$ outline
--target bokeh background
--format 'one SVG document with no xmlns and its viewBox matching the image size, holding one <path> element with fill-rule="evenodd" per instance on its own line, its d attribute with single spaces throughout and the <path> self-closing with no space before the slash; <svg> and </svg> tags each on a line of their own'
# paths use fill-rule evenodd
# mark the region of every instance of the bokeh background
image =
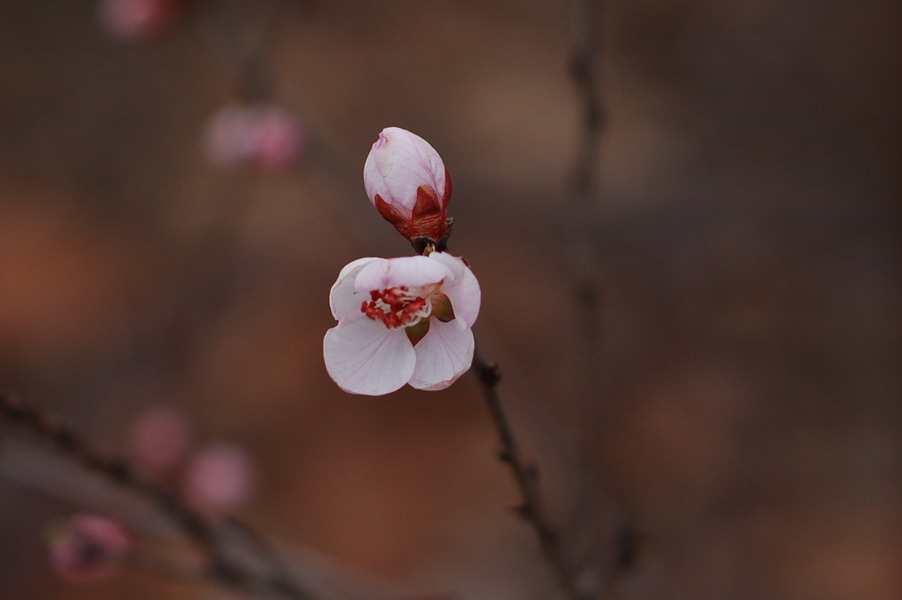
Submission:
<svg viewBox="0 0 902 600">
<path fill-rule="evenodd" d="M 557 0 L 289 2 L 261 35 L 271 1 L 197 0 L 160 35 L 140 43 L 113 39 L 99 21 L 96 2 L 5 0 L 0 6 L 0 386 L 58 414 L 113 453 L 126 449 L 128 425 L 142 408 L 160 403 L 184 409 L 205 439 L 239 442 L 256 461 L 257 493 L 241 514 L 260 529 L 402 588 L 487 600 L 551 598 L 553 586 L 530 531 L 507 510 L 518 500 L 511 478 L 494 456 L 494 434 L 471 376 L 438 394 L 403 390 L 380 399 L 344 395 L 328 378 L 321 360 L 321 336 L 331 325 L 327 293 L 342 265 L 359 255 L 406 255 L 410 248 L 370 209 L 360 175 L 370 145 L 383 126 L 400 125 L 424 136 L 438 149 L 455 179 L 453 251 L 468 258 L 483 285 L 484 303 L 477 331 L 488 353 L 503 365 L 503 391 L 525 445 L 540 465 L 553 513 L 588 577 L 611 558 L 613 533 L 626 519 L 642 532 L 637 565 L 617 581 L 612 598 L 888 600 L 902 596 L 902 473 L 899 240 L 900 51 L 897 2 L 691 0 L 603 2 L 599 76 L 609 117 L 599 163 L 602 185 L 593 238 L 603 324 L 585 377 L 572 286 L 572 218 L 568 186 L 580 133 L 579 102 L 566 68 L 573 46 L 573 13 Z M 210 592 L 130 568 L 111 581 L 85 588 L 61 582 L 51 574 L 42 534 L 48 522 L 92 505 L 104 484 L 50 470 L 9 427 L 0 426 L 0 599 L 194 598 Z M 310 138 L 299 168 L 281 174 L 218 168 L 205 155 L 201 138 L 210 116 L 245 93 L 248 56 L 271 99 L 301 116 Z"/>
</svg>

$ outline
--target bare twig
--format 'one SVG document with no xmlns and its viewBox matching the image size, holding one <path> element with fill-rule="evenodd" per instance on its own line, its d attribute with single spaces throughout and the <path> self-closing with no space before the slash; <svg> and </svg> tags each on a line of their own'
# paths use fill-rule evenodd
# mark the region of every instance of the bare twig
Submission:
<svg viewBox="0 0 902 600">
<path fill-rule="evenodd" d="M 261 574 L 234 559 L 220 543 L 216 525 L 208 519 L 187 507 L 171 494 L 137 477 L 131 467 L 121 459 L 108 457 L 95 449 L 89 442 L 67 427 L 39 410 L 23 404 L 8 394 L 0 393 L 0 418 L 27 431 L 85 469 L 96 474 L 147 501 L 172 520 L 181 532 L 203 551 L 207 559 L 207 567 L 202 576 L 226 587 L 247 592 L 255 592 L 291 600 L 313 600 L 315 596 L 310 590 L 282 576 L 282 568 L 278 565 L 267 565 L 270 574 Z"/>
<path fill-rule="evenodd" d="M 205 573 L 168 559 L 164 555 L 143 551 L 131 551 L 119 559 L 124 563 L 136 567 L 165 578 L 199 582 L 205 582 Z"/>
<path fill-rule="evenodd" d="M 521 505 L 516 509 L 519 516 L 529 523 L 535 532 L 545 558 L 553 570 L 559 586 L 567 599 L 574 600 L 580 598 L 575 582 L 571 566 L 560 544 L 560 535 L 547 513 L 539 486 L 539 469 L 524 457 L 513 429 L 511 421 L 500 395 L 498 388 L 501 375 L 497 363 L 487 361 L 477 346 L 473 361 L 474 372 L 481 386 L 484 399 L 489 410 L 498 438 L 500 446 L 498 456 L 501 461 L 509 466 L 518 487 L 521 498 Z"/>
<path fill-rule="evenodd" d="M 240 4 L 235 6 L 221 7 L 223 11 L 232 11 L 220 16 L 220 23 L 203 22 L 203 26 L 211 28 L 199 30 L 205 40 L 221 62 L 234 73 L 237 94 L 241 100 L 255 102 L 272 101 L 276 93 L 275 79 L 270 62 L 279 40 L 279 30 L 284 24 L 289 3 L 285 0 L 273 0 L 267 3 L 251 4 Z"/>
<path fill-rule="evenodd" d="M 596 245 L 600 198 L 599 165 L 602 138 L 607 122 L 607 112 L 603 102 L 599 69 L 600 22 L 602 0 L 572 0 L 573 18 L 573 45 L 569 68 L 570 76 L 578 97 L 580 130 L 569 189 L 571 217 L 568 221 L 572 228 L 568 241 L 570 246 L 576 323 L 576 351 L 580 361 L 581 383 L 587 390 L 596 390 L 599 386 L 595 380 L 601 337 L 600 312 L 602 297 L 598 274 L 599 249 Z M 630 524 L 621 524 L 617 529 L 613 545 L 613 558 L 597 568 L 601 577 L 599 596 L 607 595 L 621 576 L 632 568 L 635 562 L 639 535 Z"/>
<path fill-rule="evenodd" d="M 569 65 L 570 75 L 578 95 L 580 117 L 580 130 L 569 189 L 571 218 L 567 220 L 571 228 L 568 243 L 570 249 L 573 274 L 573 290 L 576 306 L 575 316 L 582 347 L 577 352 L 588 361 L 594 361 L 598 354 L 599 338 L 599 309 L 601 294 L 597 276 L 597 264 L 596 229 L 599 198 L 599 180 L 598 165 L 600 154 L 600 143 L 606 120 L 606 114 L 602 103 L 598 67 L 598 25 L 600 0 L 573 0 L 574 24 L 574 42 Z M 594 365 L 585 364 L 585 372 L 592 373 Z"/>
</svg>

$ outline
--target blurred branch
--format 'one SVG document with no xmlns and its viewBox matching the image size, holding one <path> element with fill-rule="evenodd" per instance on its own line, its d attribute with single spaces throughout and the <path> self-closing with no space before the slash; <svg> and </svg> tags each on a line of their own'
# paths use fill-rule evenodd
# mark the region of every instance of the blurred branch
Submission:
<svg viewBox="0 0 902 600">
<path fill-rule="evenodd" d="M 47 444 L 35 444 L 23 439 L 7 439 L 0 435 L 0 479 L 7 479 L 34 493 L 71 504 L 90 507 L 92 512 L 112 516 L 128 524 L 130 530 L 138 536 L 146 550 L 139 558 L 149 558 L 140 565 L 131 555 L 125 557 L 126 562 L 163 576 L 198 582 L 209 582 L 203 567 L 203 557 L 181 543 L 183 539 L 179 532 L 173 530 L 170 519 L 145 502 L 136 503 L 134 495 L 124 488 L 111 488 L 106 478 L 74 468 L 69 458 L 52 450 Z M 282 576 L 300 581 L 319 598 L 335 600 L 375 600 L 450 599 L 450 597 L 415 595 L 406 588 L 359 571 L 323 555 L 309 547 L 287 543 L 249 527 L 247 523 L 225 516 L 218 524 L 219 543 L 238 555 L 233 558 L 258 572 L 280 567 Z M 176 576 L 180 570 L 185 576 Z"/>
<path fill-rule="evenodd" d="M 597 360 L 600 355 L 601 335 L 600 313 L 602 292 L 599 282 L 599 250 L 597 242 L 600 196 L 600 172 L 601 144 L 607 121 L 607 113 L 601 93 L 602 86 L 599 71 L 599 50 L 602 0 L 573 0 L 573 46 L 570 58 L 569 75 L 577 93 L 580 129 L 569 188 L 571 216 L 568 220 L 572 228 L 568 241 L 570 246 L 577 335 L 576 351 L 579 358 L 584 389 L 596 390 L 600 387 L 593 379 L 597 371 Z M 639 534 L 630 524 L 621 524 L 617 529 L 613 545 L 613 558 L 597 567 L 601 578 L 598 596 L 602 597 L 611 591 L 616 581 L 634 565 Z"/>
<path fill-rule="evenodd" d="M 509 466 L 520 492 L 522 504 L 516 509 L 518 515 L 528 522 L 535 532 L 546 560 L 554 571 L 558 584 L 568 600 L 576 600 L 581 597 L 578 593 L 571 568 L 560 544 L 560 535 L 548 516 L 539 487 L 539 471 L 535 465 L 527 461 L 523 455 L 513 429 L 511 421 L 500 395 L 498 388 L 501 376 L 497 363 L 487 361 L 477 345 L 473 360 L 474 371 L 481 386 L 484 399 L 489 410 L 500 444 L 498 456 L 501 461 Z"/>
<path fill-rule="evenodd" d="M 225 587 L 246 592 L 258 592 L 270 596 L 296 600 L 312 600 L 316 597 L 309 589 L 284 576 L 281 564 L 273 562 L 272 556 L 263 552 L 258 547 L 257 553 L 272 574 L 263 575 L 232 557 L 220 541 L 216 526 L 208 519 L 187 507 L 171 494 L 137 477 L 131 467 L 121 459 L 108 457 L 99 452 L 86 440 L 45 413 L 21 403 L 10 395 L 0 393 L 0 418 L 28 432 L 86 470 L 94 473 L 147 501 L 172 520 L 181 532 L 205 553 L 208 564 L 203 576 Z"/>
<path fill-rule="evenodd" d="M 569 72 L 579 94 L 581 128 L 570 187 L 572 217 L 568 221 L 573 229 L 569 237 L 573 275 L 573 289 L 580 342 L 576 347 L 582 362 L 581 374 L 586 377 L 585 389 L 594 389 L 588 379 L 594 371 L 594 360 L 598 355 L 600 322 L 599 317 L 600 292 L 597 280 L 597 254 L 595 246 L 595 227 L 598 198 L 598 162 L 605 117 L 597 74 L 597 42 L 598 0 L 574 0 L 574 43 Z M 498 365 L 487 361 L 478 349 L 474 354 L 474 370 L 479 381 L 500 442 L 499 458 L 509 466 L 519 489 L 522 503 L 517 511 L 534 529 L 546 560 L 554 571 L 560 588 L 566 598 L 573 600 L 587 597 L 576 585 L 574 569 L 562 549 L 559 529 L 551 523 L 540 492 L 538 468 L 524 458 L 514 433 L 511 422 L 498 390 L 500 375 Z"/>
<path fill-rule="evenodd" d="M 572 217 L 568 221 L 573 229 L 568 241 L 571 249 L 574 292 L 577 308 L 578 333 L 584 346 L 581 354 L 589 360 L 596 358 L 599 344 L 599 309 L 601 294 L 598 283 L 597 249 L 595 245 L 597 214 L 599 199 L 599 173 L 600 143 L 606 121 L 606 113 L 601 99 L 597 52 L 598 42 L 599 0 L 573 0 L 574 20 L 573 47 L 570 59 L 569 72 L 580 102 L 580 130 L 569 189 Z"/>
<path fill-rule="evenodd" d="M 220 11 L 232 11 L 227 14 L 220 14 L 218 23 L 205 22 L 209 29 L 200 29 L 204 40 L 221 62 L 234 73 L 237 95 L 245 101 L 272 101 L 275 95 L 275 81 L 270 64 L 270 58 L 279 41 L 279 29 L 284 25 L 286 13 L 290 3 L 285 0 L 274 0 L 257 4 L 239 3 L 235 5 L 220 5 Z M 255 10 L 260 12 L 255 18 L 252 14 Z M 205 16 L 210 17 L 213 11 L 207 11 Z"/>
</svg>

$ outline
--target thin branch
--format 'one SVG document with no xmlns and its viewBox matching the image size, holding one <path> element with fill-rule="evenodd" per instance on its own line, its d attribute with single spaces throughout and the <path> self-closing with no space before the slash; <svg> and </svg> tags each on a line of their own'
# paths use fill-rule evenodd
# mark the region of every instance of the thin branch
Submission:
<svg viewBox="0 0 902 600">
<path fill-rule="evenodd" d="M 201 26 L 214 28 L 200 31 L 204 40 L 224 66 L 234 73 L 236 92 L 243 101 L 262 102 L 272 101 L 276 94 L 276 81 L 271 66 L 271 56 L 275 51 L 280 38 L 280 30 L 286 21 L 285 17 L 289 6 L 288 0 L 273 0 L 267 3 L 223 7 L 222 10 L 232 10 L 230 14 L 220 15 L 220 23 L 203 22 Z M 259 13 L 254 17 L 255 9 Z"/>
<path fill-rule="evenodd" d="M 517 514 L 531 525 L 536 534 L 544 556 L 554 573 L 562 592 L 568 600 L 580 600 L 570 564 L 561 547 L 559 531 L 551 522 L 544 504 L 539 486 L 539 472 L 537 466 L 527 461 L 523 455 L 498 389 L 501 376 L 498 364 L 485 359 L 477 343 L 474 351 L 472 368 L 481 386 L 483 395 L 498 437 L 499 445 L 498 458 L 510 468 L 520 492 L 521 503 L 516 509 Z M 430 243 L 422 249 L 421 254 L 427 256 L 435 251 L 435 245 Z"/>
<path fill-rule="evenodd" d="M 574 579 L 574 574 L 560 544 L 560 535 L 547 513 L 539 486 L 539 469 L 524 457 L 513 429 L 510 418 L 499 393 L 498 386 L 501 376 L 497 363 L 487 361 L 477 346 L 473 361 L 474 372 L 481 386 L 484 399 L 489 410 L 498 438 L 500 446 L 498 456 L 501 461 L 509 466 L 521 495 L 521 504 L 517 509 L 518 515 L 528 522 L 535 532 L 545 559 L 553 570 L 559 586 L 567 599 L 574 600 L 580 598 Z"/>
<path fill-rule="evenodd" d="M 282 576 L 282 568 L 278 565 L 267 565 L 273 575 L 262 575 L 231 557 L 220 543 L 217 529 L 211 521 L 182 504 L 175 496 L 137 477 L 131 467 L 121 459 L 107 457 L 95 449 L 87 440 L 41 411 L 23 404 L 8 394 L 0 393 L 0 418 L 30 433 L 88 471 L 93 473 L 147 501 L 172 520 L 181 532 L 205 553 L 208 564 L 203 576 L 226 587 L 247 592 L 256 591 L 291 600 L 313 600 L 315 596 L 312 591 Z"/>
<path fill-rule="evenodd" d="M 580 130 L 569 189 L 571 217 L 568 221 L 572 229 L 568 241 L 571 253 L 578 334 L 584 344 L 578 353 L 590 360 L 596 358 L 599 336 L 599 307 L 601 300 L 601 291 L 597 281 L 598 257 L 596 224 L 599 201 L 599 170 L 600 144 L 606 121 L 606 112 L 602 102 L 597 50 L 599 33 L 600 0 L 573 0 L 573 47 L 570 58 L 569 73 L 578 97 Z M 586 371 L 593 371 L 592 365 L 586 365 Z"/>
<path fill-rule="evenodd" d="M 133 566 L 165 578 L 186 581 L 205 582 L 206 578 L 204 573 L 168 559 L 163 555 L 142 551 L 132 551 L 120 558 L 122 563 Z"/>
<path fill-rule="evenodd" d="M 242 538 L 259 559 L 271 571 L 270 581 L 279 588 L 289 588 L 293 585 L 289 567 L 281 556 L 275 550 L 264 536 L 247 524 L 233 517 L 223 519 L 222 525 L 226 528 L 231 530 Z"/>
<path fill-rule="evenodd" d="M 582 363 L 582 384 L 592 391 L 599 386 L 592 379 L 597 372 L 601 335 L 600 313 L 602 293 L 598 275 L 600 250 L 596 245 L 598 217 L 600 201 L 600 172 L 601 142 L 607 123 L 607 111 L 602 98 L 602 85 L 599 70 L 599 55 L 602 0 L 572 0 L 573 20 L 573 45 L 569 67 L 569 74 L 578 97 L 580 130 L 569 189 L 571 216 L 570 246 L 577 331 L 577 353 Z M 634 566 L 640 535 L 629 523 L 619 525 L 615 535 L 613 557 L 599 568 L 602 578 L 598 596 L 603 597 L 611 592 L 617 580 Z"/>
</svg>

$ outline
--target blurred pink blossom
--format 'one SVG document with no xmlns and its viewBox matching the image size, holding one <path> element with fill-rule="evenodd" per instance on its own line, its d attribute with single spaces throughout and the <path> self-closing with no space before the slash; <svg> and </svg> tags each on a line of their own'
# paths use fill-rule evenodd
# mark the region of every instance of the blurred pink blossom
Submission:
<svg viewBox="0 0 902 600">
<path fill-rule="evenodd" d="M 340 322 L 327 332 L 324 341 L 324 360 L 330 376 L 345 392 L 369 395 L 381 395 L 397 390 L 406 383 L 417 389 L 438 390 L 446 388 L 471 366 L 475 342 L 471 330 L 480 309 L 481 293 L 477 279 L 462 259 L 443 252 L 433 252 L 429 255 L 387 259 L 370 257 L 355 260 L 343 268 L 329 295 L 333 317 Z"/>
<path fill-rule="evenodd" d="M 373 145 L 364 165 L 364 183 L 368 197 L 383 217 L 387 220 L 406 238 L 416 246 L 418 237 L 439 245 L 440 251 L 444 244 L 442 240 L 450 235 L 450 224 L 446 214 L 446 208 L 451 196 L 451 182 L 449 174 L 436 150 L 422 138 L 406 130 L 396 127 L 388 127 L 383 130 Z"/>
<path fill-rule="evenodd" d="M 229 512 L 238 508 L 249 500 L 255 486 L 256 475 L 253 463 L 245 450 L 234 444 L 220 442 L 206 447 L 197 452 L 190 460 L 184 473 L 183 490 L 186 501 L 196 509 L 216 513 Z"/>
<path fill-rule="evenodd" d="M 170 471 L 179 465 L 185 458 L 192 441 L 191 427 L 185 414 L 172 407 L 157 405 L 146 409 L 135 418 L 128 433 L 127 441 L 130 455 L 136 463 L 157 472 Z"/>
<path fill-rule="evenodd" d="M 139 41 L 152 38 L 164 32 L 172 23 L 183 0 L 101 0 L 98 7 L 100 23 L 110 36 L 121 41 Z"/>
<path fill-rule="evenodd" d="M 132 547 L 131 537 L 122 525 L 112 519 L 102 516 L 84 514 L 71 517 L 57 530 L 52 533 L 50 543 L 50 551 L 51 563 L 55 571 L 66 580 L 76 582 L 96 581 L 107 577 L 114 572 L 119 561 Z"/>
<path fill-rule="evenodd" d="M 207 155 L 214 164 L 223 167 L 232 167 L 248 165 L 271 171 L 281 170 L 297 164 L 303 154 L 305 139 L 299 120 L 290 112 L 276 105 L 266 104 L 230 105 L 219 110 L 211 119 L 207 127 L 204 141 Z"/>
</svg>

